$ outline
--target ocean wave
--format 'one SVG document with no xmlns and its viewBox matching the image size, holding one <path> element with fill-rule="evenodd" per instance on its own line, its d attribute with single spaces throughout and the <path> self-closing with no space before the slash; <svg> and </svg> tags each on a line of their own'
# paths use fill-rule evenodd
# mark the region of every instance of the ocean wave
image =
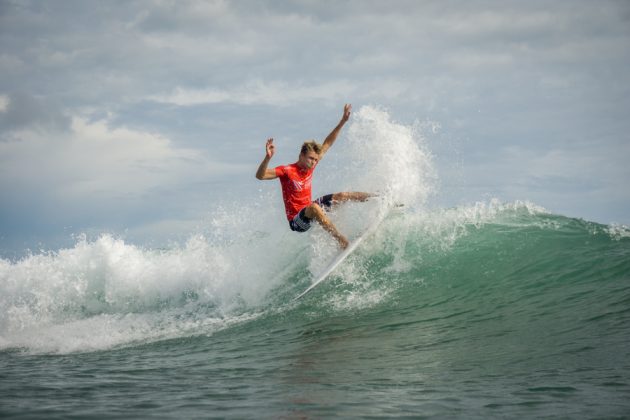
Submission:
<svg viewBox="0 0 630 420">
<path fill-rule="evenodd" d="M 540 293 L 562 284 L 569 295 L 580 294 L 585 283 L 596 290 L 601 279 L 618 279 L 630 272 L 629 236 L 627 226 L 607 226 L 553 214 L 529 201 L 503 202 L 497 199 L 444 209 L 427 206 L 436 180 L 431 156 L 421 134 L 414 128 L 395 123 L 384 110 L 365 106 L 355 114 L 347 142 L 341 142 L 332 158 L 322 162 L 320 188 L 327 192 L 352 189 L 380 192 L 381 198 L 367 203 L 346 204 L 329 215 L 351 238 L 366 228 L 372 216 L 386 205 L 399 204 L 381 225 L 325 282 L 302 301 L 292 301 L 337 254 L 336 242 L 318 225 L 302 236 L 288 231 L 280 205 L 270 193 L 230 205 L 225 203 L 209 215 L 199 233 L 164 250 L 136 246 L 110 234 L 91 240 L 80 238 L 72 248 L 29 255 L 17 261 L 0 259 L 0 349 L 20 348 L 29 351 L 58 353 L 98 350 L 194 335 L 209 335 L 220 330 L 288 312 L 290 318 L 314 318 L 378 308 L 413 308 L 418 301 L 430 306 L 427 296 L 445 304 L 444 316 L 457 312 L 452 300 L 466 301 L 470 306 L 504 301 L 537 303 L 530 290 Z M 248 220 L 256 213 L 257 225 L 244 230 L 242 220 Z M 334 173 L 325 170 L 325 163 L 340 169 Z"/>
</svg>

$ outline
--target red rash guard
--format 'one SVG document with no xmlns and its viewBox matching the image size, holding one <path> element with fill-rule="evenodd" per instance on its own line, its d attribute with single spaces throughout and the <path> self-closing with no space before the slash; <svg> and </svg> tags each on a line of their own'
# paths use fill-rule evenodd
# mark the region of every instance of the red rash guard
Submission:
<svg viewBox="0 0 630 420">
<path fill-rule="evenodd" d="M 290 221 L 305 207 L 311 204 L 311 185 L 312 175 L 315 168 L 303 170 L 298 167 L 296 163 L 288 165 L 280 166 L 275 168 L 276 175 L 280 180 L 287 219 Z"/>
</svg>

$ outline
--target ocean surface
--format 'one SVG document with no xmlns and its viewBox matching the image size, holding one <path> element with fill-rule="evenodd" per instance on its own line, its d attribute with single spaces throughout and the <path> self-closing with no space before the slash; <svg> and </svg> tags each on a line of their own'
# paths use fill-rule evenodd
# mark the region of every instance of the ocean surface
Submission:
<svg viewBox="0 0 630 420">
<path fill-rule="evenodd" d="M 293 300 L 338 252 L 333 242 L 319 227 L 301 236 L 287 231 L 280 206 L 273 204 L 261 214 L 261 223 L 247 233 L 239 229 L 240 212 L 252 211 L 245 205 L 214 212 L 205 229 L 183 243 L 157 249 L 130 243 L 114 235 L 78 239 L 72 248 L 37 252 L 14 260 L 0 259 L 0 418 L 377 418 L 630 418 L 630 231 L 626 226 L 604 225 L 551 213 L 534 203 L 491 200 L 447 209 L 427 206 L 435 178 L 430 156 L 415 129 L 391 123 L 385 112 L 368 108 L 358 112 L 341 155 L 366 153 L 379 170 L 359 178 L 366 169 L 358 163 L 342 174 L 349 182 L 380 191 L 385 200 L 345 205 L 330 216 L 352 237 L 370 224 L 370 215 L 390 202 L 405 204 L 393 210 L 375 232 L 328 279 L 301 300 Z M 277 201 L 279 186 L 271 183 L 258 200 Z M 335 181 L 322 173 L 323 188 Z M 383 137 L 390 148 L 379 150 Z"/>
</svg>

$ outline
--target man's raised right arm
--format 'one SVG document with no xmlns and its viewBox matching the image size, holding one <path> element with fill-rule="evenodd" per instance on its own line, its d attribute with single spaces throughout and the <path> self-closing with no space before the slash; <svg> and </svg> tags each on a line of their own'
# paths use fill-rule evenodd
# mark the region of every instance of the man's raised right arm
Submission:
<svg viewBox="0 0 630 420">
<path fill-rule="evenodd" d="M 275 147 L 273 144 L 273 138 L 269 138 L 266 143 L 266 154 L 263 160 L 260 164 L 256 173 L 256 178 L 260 180 L 266 180 L 278 178 L 274 169 L 267 169 L 268 165 L 275 151 Z"/>
</svg>

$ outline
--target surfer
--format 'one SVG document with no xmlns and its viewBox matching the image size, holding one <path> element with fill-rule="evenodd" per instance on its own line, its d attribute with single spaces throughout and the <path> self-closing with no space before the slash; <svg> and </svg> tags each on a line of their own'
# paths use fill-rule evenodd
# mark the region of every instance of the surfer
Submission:
<svg viewBox="0 0 630 420">
<path fill-rule="evenodd" d="M 310 140 L 303 143 L 297 162 L 288 165 L 278 166 L 273 169 L 268 169 L 268 165 L 275 152 L 273 138 L 269 138 L 266 143 L 266 154 L 256 173 L 256 179 L 263 180 L 280 179 L 286 214 L 291 230 L 298 232 L 305 232 L 310 229 L 312 220 L 316 221 L 337 240 L 343 250 L 349 245 L 346 237 L 340 233 L 324 212 L 334 205 L 348 201 L 365 201 L 374 194 L 362 192 L 341 192 L 325 195 L 313 201 L 311 197 L 311 182 L 313 172 L 316 166 L 336 140 L 341 130 L 351 115 L 351 104 L 346 104 L 340 121 L 320 146 L 315 140 Z"/>
</svg>

